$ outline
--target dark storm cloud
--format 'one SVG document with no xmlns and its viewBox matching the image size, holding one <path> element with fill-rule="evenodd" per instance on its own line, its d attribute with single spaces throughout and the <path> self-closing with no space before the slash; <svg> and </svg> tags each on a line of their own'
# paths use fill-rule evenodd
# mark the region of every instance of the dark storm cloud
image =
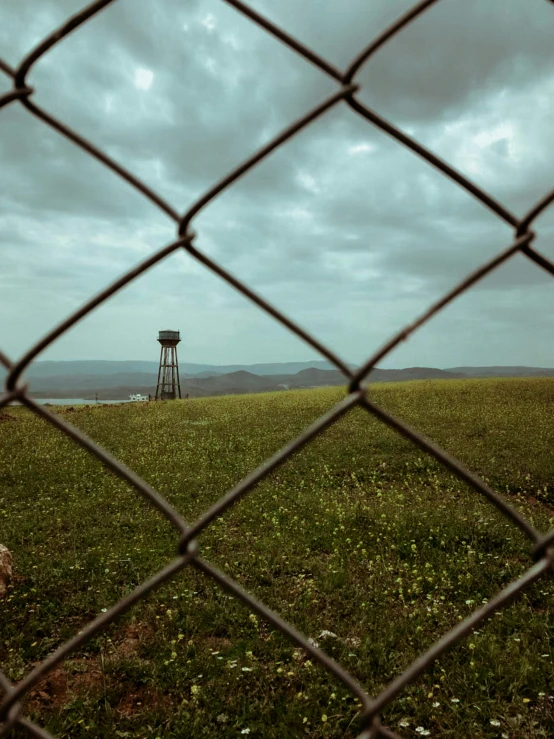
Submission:
<svg viewBox="0 0 554 739">
<path fill-rule="evenodd" d="M 512 242 L 513 231 L 456 185 L 341 103 L 229 188 L 194 219 L 197 245 L 348 357 L 360 360 L 472 270 Z M 117 1 L 53 49 L 29 73 L 37 102 L 126 167 L 183 212 L 207 189 L 285 127 L 336 90 L 334 82 L 220 0 Z M 442 0 L 387 45 L 359 72 L 360 99 L 430 148 L 520 216 L 554 185 L 551 50 L 554 9 L 543 0 Z M 173 223 L 122 180 L 15 104 L 0 111 L 0 229 L 4 268 L 2 310 L 20 306 L 19 326 L 5 325 L 0 343 L 14 353 L 123 271 L 174 237 Z M 168 319 L 186 327 L 189 359 L 225 362 L 303 357 L 307 350 L 187 256 L 175 256 L 123 292 L 57 345 L 51 356 L 147 357 L 152 354 L 151 337 Z M 500 354 L 513 363 L 553 363 L 554 354 L 543 341 L 531 353 L 529 331 L 520 318 L 512 331 L 510 302 L 525 302 L 527 315 L 550 300 L 548 276 L 519 259 L 483 281 L 471 299 L 464 298 L 393 357 L 409 364 L 499 363 Z M 259 0 L 252 6 L 343 69 L 361 48 L 414 3 L 410 0 L 351 0 L 346 4 Z M 14 66 L 40 39 L 81 7 L 73 1 L 11 0 L 0 8 L 0 55 Z M 554 218 L 547 213 L 537 222 L 538 245 L 553 257 Z M 494 346 L 473 329 L 485 315 L 498 327 Z M 460 341 L 440 342 L 455 330 Z M 504 307 L 493 315 L 495 300 Z"/>
</svg>

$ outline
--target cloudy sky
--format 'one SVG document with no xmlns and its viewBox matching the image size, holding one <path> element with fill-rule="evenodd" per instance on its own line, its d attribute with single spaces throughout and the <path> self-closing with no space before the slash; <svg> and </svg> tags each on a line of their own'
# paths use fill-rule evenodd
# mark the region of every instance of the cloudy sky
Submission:
<svg viewBox="0 0 554 739">
<path fill-rule="evenodd" d="M 512 243 L 513 230 L 443 175 L 340 103 L 225 191 L 193 220 L 197 246 L 349 361 L 360 362 L 482 262 Z M 28 75 L 36 103 L 83 135 L 140 178 L 182 213 L 210 186 L 337 88 L 336 83 L 221 0 L 117 0 L 44 56 Z M 449 162 L 520 217 L 554 186 L 554 5 L 546 0 L 442 0 L 380 51 L 359 72 L 359 99 Z M 15 359 L 60 320 L 132 266 L 175 238 L 175 223 L 120 178 L 14 103 L 0 110 L 0 311 L 0 348 Z M 92 314 L 40 356 L 44 359 L 157 359 L 157 330 L 180 328 L 182 361 L 222 363 L 315 359 L 315 352 L 183 252 L 169 257 Z M 435 318 L 380 365 L 389 367 L 512 364 L 554 366 L 553 279 L 519 255 Z M 252 6 L 343 70 L 370 40 L 414 3 L 409 0 L 250 0 Z M 13 67 L 46 35 L 83 7 L 77 0 L 2 0 L 0 7 L 0 56 Z M 536 220 L 537 248 L 554 259 L 554 207 Z M 11 80 L 0 73 L 0 93 L 10 90 Z"/>
</svg>

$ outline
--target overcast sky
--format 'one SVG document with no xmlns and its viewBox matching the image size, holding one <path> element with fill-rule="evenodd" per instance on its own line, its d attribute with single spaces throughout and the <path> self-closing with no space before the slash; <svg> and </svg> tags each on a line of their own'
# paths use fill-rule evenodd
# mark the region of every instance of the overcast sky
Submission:
<svg viewBox="0 0 554 739">
<path fill-rule="evenodd" d="M 341 103 L 228 189 L 193 220 L 197 245 L 349 361 L 360 362 L 479 264 L 512 243 L 513 231 L 455 184 Z M 183 212 L 209 187 L 294 120 L 334 92 L 335 82 L 220 0 L 117 0 L 44 56 L 28 75 L 36 103 L 89 139 Z M 359 74 L 360 99 L 445 159 L 520 217 L 554 185 L 554 5 L 546 0 L 442 0 L 375 55 Z M 14 103 L 0 110 L 0 311 L 0 348 L 15 359 L 56 323 L 129 268 L 175 238 L 175 223 L 116 175 Z M 157 330 L 181 329 L 180 359 L 218 364 L 313 359 L 316 353 L 183 252 L 169 257 L 79 324 L 39 358 L 44 359 L 157 359 Z M 380 365 L 385 367 L 514 364 L 554 366 L 554 284 L 547 274 L 518 256 L 444 311 Z M 251 5 L 342 69 L 378 33 L 414 3 L 407 0 L 252 0 Z M 46 35 L 83 6 L 74 0 L 2 0 L 0 7 L 0 56 L 14 66 Z M 553 259 L 554 208 L 536 221 L 537 248 Z M 10 89 L 10 80 L 0 73 L 0 94 Z"/>
</svg>

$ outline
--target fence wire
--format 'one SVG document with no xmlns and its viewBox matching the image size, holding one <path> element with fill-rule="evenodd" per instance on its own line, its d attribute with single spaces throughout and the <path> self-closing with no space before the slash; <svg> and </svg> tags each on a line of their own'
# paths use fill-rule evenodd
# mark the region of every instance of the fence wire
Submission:
<svg viewBox="0 0 554 739">
<path fill-rule="evenodd" d="M 12 90 L 0 98 L 0 108 L 16 103 L 104 164 L 161 209 L 177 224 L 177 239 L 119 278 L 45 335 L 20 359 L 13 363 L 0 351 L 0 361 L 8 370 L 5 389 L 0 398 L 0 408 L 19 402 L 64 433 L 134 488 L 174 526 L 178 535 L 177 556 L 171 563 L 88 624 L 32 670 L 25 678 L 13 685 L 0 670 L 0 739 L 16 727 L 39 739 L 54 739 L 47 731 L 23 715 L 21 701 L 58 664 L 148 594 L 189 566 L 207 575 L 286 636 L 336 678 L 362 703 L 358 739 L 399 738 L 398 734 L 381 723 L 380 712 L 444 652 L 458 643 L 482 622 L 507 605 L 526 588 L 552 570 L 554 529 L 541 533 L 480 478 L 443 449 L 374 403 L 364 380 L 382 359 L 458 296 L 519 252 L 554 276 L 554 264 L 534 248 L 533 222 L 554 200 L 553 190 L 520 219 L 486 192 L 356 98 L 359 87 L 355 80 L 360 69 L 379 49 L 440 0 L 424 0 L 416 4 L 358 54 L 344 72 L 239 0 L 223 0 L 338 83 L 336 92 L 296 121 L 207 191 L 182 216 L 148 186 L 82 136 L 33 102 L 34 89 L 26 80 L 32 68 L 48 51 L 116 0 L 97 0 L 83 9 L 37 45 L 15 69 L 0 58 L 0 70 L 14 82 Z M 417 445 L 483 496 L 531 540 L 534 564 L 523 575 L 450 631 L 402 672 L 377 697 L 370 697 L 354 677 L 278 615 L 199 555 L 196 537 L 271 472 L 357 405 Z M 72 425 L 31 398 L 20 377 L 39 354 L 84 317 L 140 275 L 176 251 L 183 250 L 228 283 L 330 361 L 344 376 L 349 389 L 347 397 L 234 487 L 192 524 L 186 522 L 172 506 L 138 475 Z M 303 129 L 341 103 L 433 166 L 481 202 L 514 230 L 513 242 L 503 251 L 469 275 L 419 317 L 396 334 L 355 372 L 337 355 L 197 248 L 197 237 L 191 228 L 191 221 L 210 201 Z"/>
</svg>

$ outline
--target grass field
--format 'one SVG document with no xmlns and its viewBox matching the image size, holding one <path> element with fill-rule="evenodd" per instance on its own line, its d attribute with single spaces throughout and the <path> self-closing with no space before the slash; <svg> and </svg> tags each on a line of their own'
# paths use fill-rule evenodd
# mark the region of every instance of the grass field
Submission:
<svg viewBox="0 0 554 739">
<path fill-rule="evenodd" d="M 356 409 L 273 474 L 199 537 L 201 553 L 323 647 L 374 695 L 434 641 L 531 565 L 530 547 L 523 535 L 482 499 L 424 454 L 361 410 Z M 265 737 L 356 737 L 358 705 L 335 680 L 203 575 L 189 569 L 140 604 L 55 671 L 28 698 L 25 711 L 58 737 Z M 87 622 L 173 558 L 178 540 L 171 528 L 128 487 L 60 433 L 21 408 L 11 408 L 0 416 L 0 540 L 14 553 L 16 577 L 6 600 L 0 603 L 0 666 L 14 682 Z M 166 403 L 58 409 L 59 413 L 141 474 L 191 522 L 235 483 L 344 396 L 344 390 L 335 388 Z M 440 660 L 386 710 L 382 719 L 403 737 L 554 737 L 554 622 L 552 581 L 544 579 Z M 474 380 L 372 386 L 372 398 L 461 458 L 544 531 L 554 524 L 553 447 L 554 380 Z"/>
</svg>

